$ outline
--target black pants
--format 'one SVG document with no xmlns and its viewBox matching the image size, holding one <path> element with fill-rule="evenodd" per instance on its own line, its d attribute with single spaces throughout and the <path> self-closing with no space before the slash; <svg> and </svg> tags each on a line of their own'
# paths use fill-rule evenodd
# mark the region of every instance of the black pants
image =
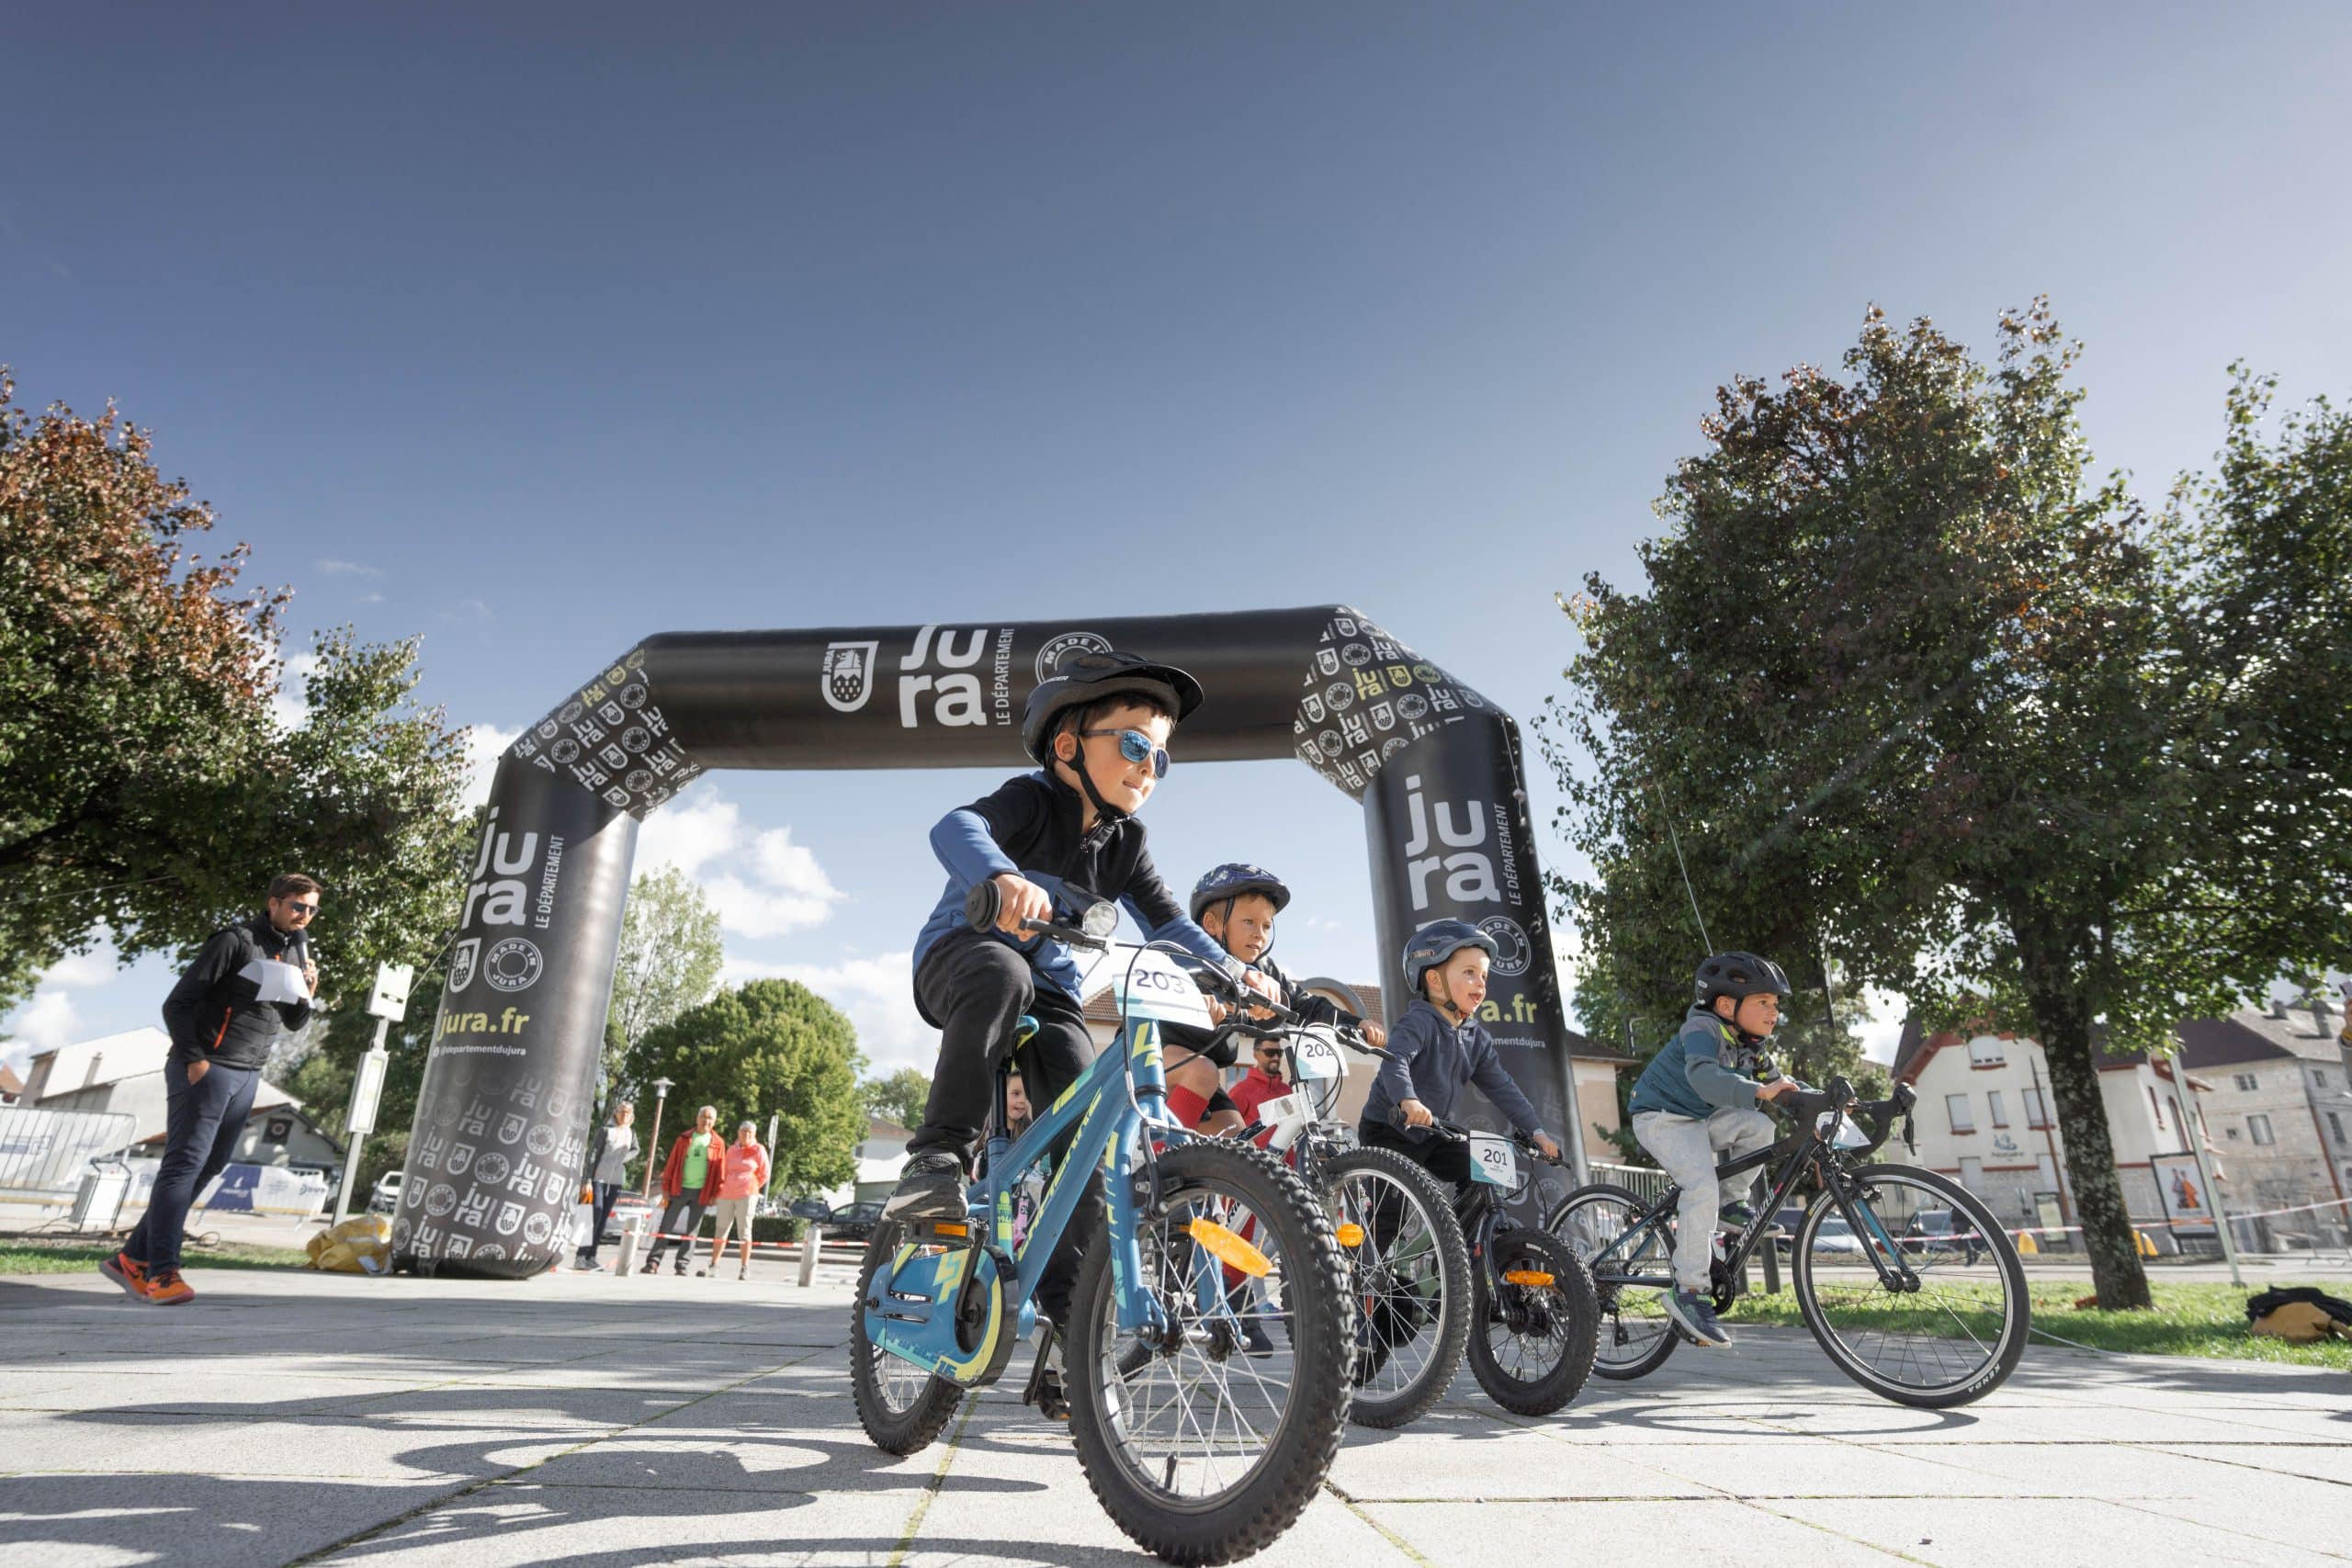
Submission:
<svg viewBox="0 0 2352 1568">
<path fill-rule="evenodd" d="M 910 1156 L 943 1151 L 968 1162 L 993 1108 L 996 1065 L 1012 1047 L 1018 1020 L 1024 1012 L 1038 1021 L 1038 1032 L 1016 1055 L 1026 1096 L 1039 1115 L 1091 1066 L 1096 1052 L 1078 1002 L 1053 986 L 1039 986 L 1024 956 L 1003 942 L 978 932 L 956 931 L 943 938 L 926 953 L 914 976 L 915 998 L 924 1017 L 942 1030 L 942 1043 L 922 1125 L 908 1142 Z M 1100 1174 L 1093 1178 L 1036 1289 L 1039 1310 L 1067 1329 L 1067 1305 L 1082 1252 L 1081 1236 L 1100 1211 Z"/>
<path fill-rule="evenodd" d="M 694 1238 L 700 1226 L 706 1210 L 696 1193 L 668 1198 L 657 1229 L 659 1234 L 647 1253 L 644 1268 L 649 1270 L 656 1267 L 664 1250 L 672 1245 L 670 1235 L 678 1236 L 677 1272 L 684 1273 L 694 1248 Z"/>
<path fill-rule="evenodd" d="M 1359 1125 L 1359 1142 L 1365 1145 L 1392 1150 L 1410 1158 L 1441 1180 L 1451 1184 L 1457 1200 L 1472 1181 L 1467 1144 L 1432 1135 L 1419 1141 L 1384 1122 L 1366 1121 Z"/>
<path fill-rule="evenodd" d="M 205 1186 L 224 1168 L 240 1141 L 261 1080 L 261 1069 L 211 1065 L 194 1086 L 187 1082 L 190 1061 L 173 1056 L 163 1069 L 166 1094 L 166 1145 L 145 1213 L 121 1251 L 156 1274 L 180 1268 L 186 1215 Z"/>
<path fill-rule="evenodd" d="M 592 1221 L 586 1242 L 579 1250 L 579 1257 L 584 1261 L 594 1261 L 598 1254 L 602 1231 L 623 1188 L 621 1183 L 592 1182 L 593 1192 Z"/>
</svg>

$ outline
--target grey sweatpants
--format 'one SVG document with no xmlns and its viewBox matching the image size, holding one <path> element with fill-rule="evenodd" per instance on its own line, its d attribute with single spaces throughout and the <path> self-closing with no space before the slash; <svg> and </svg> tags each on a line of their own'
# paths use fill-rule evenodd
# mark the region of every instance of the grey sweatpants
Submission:
<svg viewBox="0 0 2352 1568">
<path fill-rule="evenodd" d="M 1678 1287 L 1702 1293 L 1710 1289 L 1711 1244 L 1721 1205 L 1747 1201 L 1758 1173 L 1750 1169 L 1719 1184 L 1716 1179 L 1718 1153 L 1735 1158 L 1766 1148 L 1776 1140 L 1776 1128 L 1770 1115 L 1758 1110 L 1726 1108 L 1702 1120 L 1671 1112 L 1651 1111 L 1634 1114 L 1631 1125 L 1638 1142 L 1680 1188 L 1673 1264 Z"/>
</svg>

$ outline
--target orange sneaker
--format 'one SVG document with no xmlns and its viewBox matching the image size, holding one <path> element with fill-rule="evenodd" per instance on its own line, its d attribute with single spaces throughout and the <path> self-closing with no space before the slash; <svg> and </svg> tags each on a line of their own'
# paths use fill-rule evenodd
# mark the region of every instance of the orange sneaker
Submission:
<svg viewBox="0 0 2352 1568">
<path fill-rule="evenodd" d="M 141 1281 L 137 1296 L 148 1303 L 161 1305 L 181 1304 L 192 1300 L 196 1293 L 176 1270 L 165 1269 L 148 1274 Z"/>
<path fill-rule="evenodd" d="M 99 1263 L 99 1270 L 108 1279 L 119 1286 L 127 1294 L 136 1297 L 142 1293 L 147 1273 L 145 1264 L 130 1258 L 125 1252 L 119 1251 L 115 1256 Z"/>
</svg>

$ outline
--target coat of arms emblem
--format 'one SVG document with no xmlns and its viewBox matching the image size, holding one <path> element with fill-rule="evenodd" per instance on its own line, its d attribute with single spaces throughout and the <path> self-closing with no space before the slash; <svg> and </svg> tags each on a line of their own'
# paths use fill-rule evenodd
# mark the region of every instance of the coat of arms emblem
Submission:
<svg viewBox="0 0 2352 1568">
<path fill-rule="evenodd" d="M 860 710 L 870 697 L 878 648 L 877 641 L 837 642 L 829 645 L 822 659 L 822 694 L 829 705 L 838 711 L 847 713 Z"/>
</svg>

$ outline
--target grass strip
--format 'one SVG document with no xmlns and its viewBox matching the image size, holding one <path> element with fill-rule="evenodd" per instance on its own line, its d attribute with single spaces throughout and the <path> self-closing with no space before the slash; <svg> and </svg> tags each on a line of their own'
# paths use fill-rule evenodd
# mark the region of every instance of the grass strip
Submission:
<svg viewBox="0 0 2352 1568">
<path fill-rule="evenodd" d="M 2131 1353 L 2233 1359 L 2352 1371 L 2352 1339 L 2298 1343 L 2251 1334 L 2244 1303 L 2253 1292 L 2223 1282 L 2152 1280 L 2153 1308 L 2113 1312 L 2075 1306 L 2091 1290 L 2087 1280 L 2028 1280 L 2036 1338 L 2044 1333 L 2096 1349 Z M 1958 1337 L 1959 1324 L 1908 1305 L 1882 1312 L 1842 1304 L 1832 1316 L 1841 1330 L 1868 1327 Z M 1740 1299 L 1728 1317 L 1734 1322 L 1803 1326 L 1793 1292 L 1784 1291 L 1777 1295 L 1752 1294 Z M 1948 1294 L 1974 1292 L 1991 1306 L 1994 1290 L 1934 1280 L 1935 1288 Z"/>
<path fill-rule="evenodd" d="M 117 1247 L 81 1241 L 53 1242 L 32 1236 L 0 1237 L 0 1276 L 94 1272 L 99 1262 L 115 1255 Z M 186 1246 L 182 1264 L 188 1269 L 267 1269 L 308 1267 L 308 1256 L 301 1250 L 227 1241 L 211 1247 Z"/>
</svg>

